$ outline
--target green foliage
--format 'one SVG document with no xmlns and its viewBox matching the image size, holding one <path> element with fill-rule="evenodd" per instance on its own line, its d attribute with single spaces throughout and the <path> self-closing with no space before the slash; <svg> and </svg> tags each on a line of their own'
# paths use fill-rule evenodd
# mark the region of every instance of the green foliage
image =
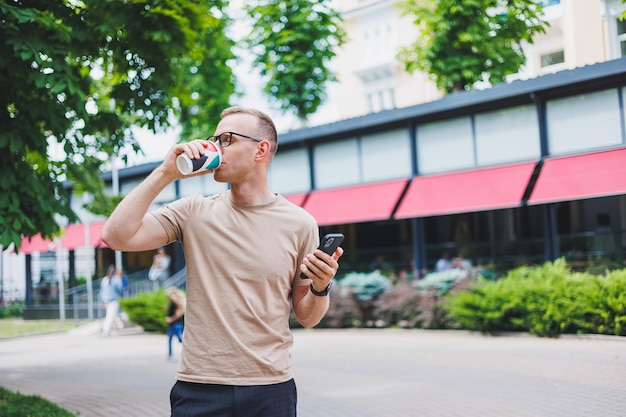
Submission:
<svg viewBox="0 0 626 417">
<path fill-rule="evenodd" d="M 587 333 L 621 335 L 626 335 L 626 296 L 623 290 L 626 283 L 626 270 L 613 271 L 605 276 L 599 276 L 586 273 L 572 273 L 563 258 L 552 263 L 548 262 L 538 267 L 522 267 L 511 271 L 503 278 L 495 282 L 480 281 L 468 291 L 462 291 L 451 294 L 445 305 L 448 312 L 463 328 L 485 332 L 516 331 L 527 331 L 540 336 L 554 337 L 564 333 Z"/>
<path fill-rule="evenodd" d="M 179 104 L 192 105 L 185 97 L 193 94 L 190 88 L 191 68 L 213 65 L 210 60 L 229 53 L 216 49 L 223 47 L 228 51 L 229 43 L 213 43 L 214 38 L 204 38 L 209 34 L 223 37 L 223 26 L 217 12 L 224 2 L 205 0 L 190 2 L 183 0 L 140 1 L 114 1 L 85 0 L 78 2 L 3 2 L 0 6 L 0 89 L 3 93 L 0 97 L 0 163 L 5 170 L 0 183 L 0 246 L 20 245 L 22 236 L 32 236 L 40 232 L 44 238 L 56 235 L 61 231 L 55 220 L 57 214 L 73 221 L 77 219 L 69 203 L 62 181 L 71 180 L 76 193 L 89 192 L 105 215 L 111 208 L 100 177 L 100 167 L 111 153 L 124 160 L 139 148 L 129 126 L 144 126 L 156 132 L 168 126 L 181 109 Z M 220 105 L 227 101 L 233 89 L 223 88 L 212 92 L 212 98 L 222 97 Z M 206 105 L 206 91 L 202 91 L 198 104 Z M 226 79 L 231 75 L 228 67 L 213 66 L 227 72 Z M 193 78 L 208 74 L 200 71 Z M 196 78 L 193 85 L 202 84 Z"/>
<path fill-rule="evenodd" d="M 411 45 L 400 52 L 399 57 L 409 72 L 420 70 L 429 74 L 439 88 L 447 92 L 469 89 L 475 82 L 488 80 L 491 84 L 504 81 L 506 75 L 516 73 L 526 60 L 521 47 L 522 42 L 532 43 L 535 34 L 544 32 L 548 24 L 542 20 L 542 8 L 536 0 L 404 0 L 399 4 L 403 14 L 412 16 L 419 31 L 418 39 Z"/>
<path fill-rule="evenodd" d="M 130 321 L 142 327 L 147 332 L 166 333 L 167 325 L 165 321 L 166 309 L 169 303 L 164 291 L 160 290 L 150 293 L 144 293 L 132 298 L 121 299 L 120 304 L 122 308 L 126 313 Z"/>
<path fill-rule="evenodd" d="M 0 318 L 21 317 L 25 305 L 23 300 L 18 301 L 11 301 L 4 305 L 0 305 Z"/>
<path fill-rule="evenodd" d="M 181 125 L 183 141 L 205 137 L 212 133 L 219 119 L 219 111 L 227 107 L 236 90 L 232 66 L 237 63 L 232 49 L 236 43 L 226 35 L 231 20 L 227 14 L 228 0 L 136 0 L 122 1 L 83 0 L 78 1 L 34 2 L 13 1 L 0 3 L 0 110 L 0 162 L 5 174 L 0 179 L 0 246 L 21 245 L 22 238 L 40 234 L 46 239 L 62 233 L 56 220 L 60 216 L 71 222 L 79 220 L 70 205 L 64 181 L 71 181 L 74 195 L 86 193 L 92 197 L 85 207 L 96 214 L 108 216 L 120 199 L 105 192 L 101 175 L 110 154 L 125 162 L 131 153 L 141 152 L 130 126 L 141 126 L 158 133 L 173 124 Z M 325 95 L 325 82 L 333 78 L 326 65 L 334 55 L 332 47 L 340 42 L 341 32 L 337 25 L 339 17 L 322 0 L 296 2 L 259 1 L 258 7 L 248 5 L 255 29 L 251 41 L 269 83 L 265 91 L 303 120 L 317 109 Z"/>
<path fill-rule="evenodd" d="M 336 55 L 334 49 L 343 42 L 344 34 L 340 27 L 340 15 L 329 7 L 329 0 L 299 0 L 295 1 L 261 0 L 258 4 L 246 7 L 255 22 L 248 38 L 249 47 L 256 56 L 255 63 L 261 70 L 261 74 L 267 78 L 267 83 L 263 90 L 266 95 L 278 103 L 283 110 L 291 110 L 301 121 L 306 121 L 307 117 L 316 111 L 326 96 L 326 82 L 336 79 L 326 65 Z"/>
<path fill-rule="evenodd" d="M 72 417 L 76 415 L 39 396 L 33 395 L 25 395 L 0 387 L 0 417 Z"/>
</svg>

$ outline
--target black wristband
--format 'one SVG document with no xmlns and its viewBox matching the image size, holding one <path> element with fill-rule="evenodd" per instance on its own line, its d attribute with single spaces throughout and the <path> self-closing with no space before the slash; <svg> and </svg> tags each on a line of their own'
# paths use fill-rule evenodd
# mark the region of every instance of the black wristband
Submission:
<svg viewBox="0 0 626 417">
<path fill-rule="evenodd" d="M 322 291 L 317 291 L 313 286 L 313 284 L 310 285 L 310 291 L 316 296 L 322 297 L 323 296 L 327 296 L 329 293 L 333 283 L 333 281 L 330 281 L 326 288 Z"/>
</svg>

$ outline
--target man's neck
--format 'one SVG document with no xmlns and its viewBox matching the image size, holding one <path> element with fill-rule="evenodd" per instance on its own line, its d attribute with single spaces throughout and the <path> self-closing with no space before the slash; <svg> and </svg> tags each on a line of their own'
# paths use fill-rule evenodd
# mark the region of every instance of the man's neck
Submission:
<svg viewBox="0 0 626 417">
<path fill-rule="evenodd" d="M 243 184 L 235 185 L 231 184 L 231 197 L 234 202 L 246 205 L 255 206 L 267 204 L 274 200 L 275 194 L 270 191 L 266 183 L 263 186 L 247 184 Z"/>
</svg>

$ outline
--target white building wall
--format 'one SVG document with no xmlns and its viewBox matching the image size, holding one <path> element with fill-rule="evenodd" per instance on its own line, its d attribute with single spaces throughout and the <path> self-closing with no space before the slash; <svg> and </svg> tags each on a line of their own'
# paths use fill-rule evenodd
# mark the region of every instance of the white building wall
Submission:
<svg viewBox="0 0 626 417">
<path fill-rule="evenodd" d="M 336 103 L 336 120 L 346 119 L 391 108 L 401 108 L 435 100 L 443 95 L 425 73 L 417 72 L 409 75 L 396 57 L 401 48 L 415 42 L 417 31 L 411 17 L 403 16 L 398 9 L 399 0 L 340 0 L 334 4 L 344 19 L 343 27 L 347 35 L 346 43 L 339 49 L 335 60 L 338 82 L 328 86 Z M 537 35 L 532 44 L 523 45 L 527 61 L 518 74 L 510 75 L 507 80 L 527 79 L 555 72 L 606 61 L 620 57 L 621 51 L 616 30 L 616 19 L 626 8 L 619 0 L 563 0 L 545 8 L 545 18 L 550 24 L 545 33 Z M 560 51 L 564 52 L 564 61 L 547 66 L 541 66 L 541 56 Z"/>
<path fill-rule="evenodd" d="M 25 296 L 25 254 L 15 254 L 10 247 L 9 249 L 3 251 L 1 257 L 1 266 L 0 270 L 2 285 L 2 298 L 6 301 L 19 300 L 23 300 Z"/>
</svg>

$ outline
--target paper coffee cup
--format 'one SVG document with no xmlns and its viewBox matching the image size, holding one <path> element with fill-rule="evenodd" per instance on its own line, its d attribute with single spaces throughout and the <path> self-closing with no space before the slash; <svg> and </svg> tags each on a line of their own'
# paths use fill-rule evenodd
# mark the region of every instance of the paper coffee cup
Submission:
<svg viewBox="0 0 626 417">
<path fill-rule="evenodd" d="M 220 166 L 222 159 L 222 155 L 220 149 L 212 142 L 208 142 L 208 145 L 205 154 L 196 159 L 189 158 L 186 154 L 182 154 L 177 157 L 176 163 L 179 170 L 183 175 L 187 175 L 204 170 L 212 170 L 216 169 Z"/>
</svg>

